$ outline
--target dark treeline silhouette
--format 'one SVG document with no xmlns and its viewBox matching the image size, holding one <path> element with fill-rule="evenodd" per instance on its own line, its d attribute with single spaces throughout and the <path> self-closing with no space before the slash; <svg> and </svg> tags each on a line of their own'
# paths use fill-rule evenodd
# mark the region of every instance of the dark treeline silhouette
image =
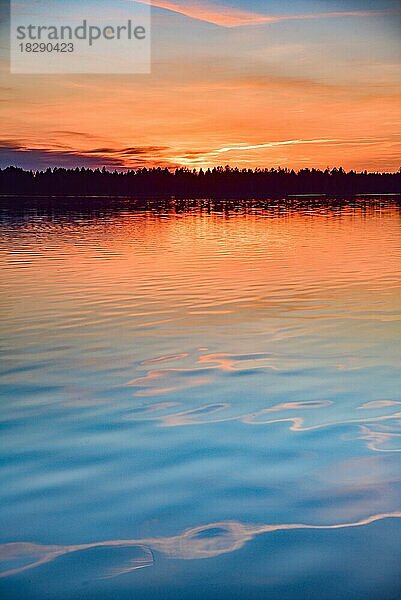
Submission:
<svg viewBox="0 0 401 600">
<path fill-rule="evenodd" d="M 401 193 L 401 170 L 395 173 L 346 172 L 341 168 L 328 169 L 324 171 L 316 169 L 303 169 L 297 172 L 286 169 L 239 169 L 226 166 L 205 170 L 191 170 L 184 168 L 173 170 L 165 168 L 141 168 L 124 172 L 81 168 L 72 169 L 56 168 L 43 171 L 28 171 L 14 167 L 8 167 L 0 171 L 0 195 L 61 196 L 117 196 L 199 198 L 255 198 L 284 197 L 292 195 L 306 195 L 349 196 L 361 194 L 376 194 Z"/>
</svg>

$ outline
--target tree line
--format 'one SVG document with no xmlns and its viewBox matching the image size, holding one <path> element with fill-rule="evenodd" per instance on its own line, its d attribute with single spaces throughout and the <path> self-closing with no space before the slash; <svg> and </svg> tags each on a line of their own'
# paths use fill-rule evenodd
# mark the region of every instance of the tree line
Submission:
<svg viewBox="0 0 401 600">
<path fill-rule="evenodd" d="M 401 169 L 394 173 L 345 171 L 342 167 L 323 170 L 306 168 L 296 171 L 284 168 L 270 169 L 240 169 L 227 166 L 210 169 L 191 170 L 186 168 L 169 169 L 160 167 L 120 171 L 115 170 L 79 168 L 72 169 L 56 168 L 40 171 L 26 170 L 16 167 L 8 167 L 0 170 L 0 195 L 62 196 L 117 196 L 197 198 L 255 198 L 284 197 L 292 195 L 314 195 L 341 196 L 345 195 L 401 193 Z"/>
</svg>

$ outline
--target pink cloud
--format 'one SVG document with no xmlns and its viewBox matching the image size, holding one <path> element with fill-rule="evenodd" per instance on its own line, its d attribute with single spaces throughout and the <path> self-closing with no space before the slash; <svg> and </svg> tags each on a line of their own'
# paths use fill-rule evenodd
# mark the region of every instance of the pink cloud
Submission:
<svg viewBox="0 0 401 600">
<path fill-rule="evenodd" d="M 294 15 L 271 15 L 256 13 L 255 12 L 227 7 L 204 1 L 162 0 L 137 0 L 137 1 L 180 14 L 184 15 L 190 18 L 228 28 L 266 23 L 272 23 L 290 20 L 301 20 L 331 18 L 354 17 L 364 17 L 379 16 L 389 13 L 386 11 L 343 11 L 323 13 L 318 13 Z"/>
</svg>

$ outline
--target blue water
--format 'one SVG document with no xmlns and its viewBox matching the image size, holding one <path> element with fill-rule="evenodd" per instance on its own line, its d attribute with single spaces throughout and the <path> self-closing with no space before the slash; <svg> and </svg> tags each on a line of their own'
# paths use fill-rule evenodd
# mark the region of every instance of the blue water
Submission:
<svg viewBox="0 0 401 600">
<path fill-rule="evenodd" d="M 401 212 L 396 200 L 342 201 L 327 207 L 304 202 L 272 203 L 268 206 L 196 203 L 137 206 L 134 201 L 72 201 L 0 201 L 1 336 L 0 597 L 7 599 L 266 599 L 393 599 L 401 597 L 401 370 Z"/>
</svg>

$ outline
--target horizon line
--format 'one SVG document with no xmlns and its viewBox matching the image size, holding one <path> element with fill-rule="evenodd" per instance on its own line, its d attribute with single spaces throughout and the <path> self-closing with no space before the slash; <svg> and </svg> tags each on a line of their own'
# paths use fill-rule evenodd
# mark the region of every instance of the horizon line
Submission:
<svg viewBox="0 0 401 600">
<path fill-rule="evenodd" d="M 63 166 L 61 165 L 36 168 L 28 168 L 13 164 L 9 164 L 4 166 L 0 166 L 0 173 L 10 169 L 14 169 L 29 173 L 43 173 L 56 170 L 73 171 L 80 170 L 94 172 L 98 171 L 107 173 L 124 172 L 155 171 L 160 170 L 167 171 L 173 174 L 178 171 L 182 171 L 199 174 L 201 172 L 224 171 L 246 173 L 253 172 L 251 173 L 285 172 L 298 174 L 307 171 L 312 172 L 323 173 L 321 174 L 340 172 L 347 174 L 387 174 L 394 175 L 401 174 L 401 165 L 398 170 L 390 171 L 383 170 L 353 169 L 346 170 L 340 165 L 336 165 L 332 166 L 328 165 L 324 168 L 312 166 L 297 168 L 287 166 L 283 167 L 279 165 L 272 167 L 243 167 L 233 164 L 224 164 L 207 167 L 190 167 L 183 165 L 168 165 L 164 164 L 149 166 L 145 165 L 134 167 L 117 166 L 104 164 L 90 167 L 81 165 L 73 166 Z"/>
</svg>

